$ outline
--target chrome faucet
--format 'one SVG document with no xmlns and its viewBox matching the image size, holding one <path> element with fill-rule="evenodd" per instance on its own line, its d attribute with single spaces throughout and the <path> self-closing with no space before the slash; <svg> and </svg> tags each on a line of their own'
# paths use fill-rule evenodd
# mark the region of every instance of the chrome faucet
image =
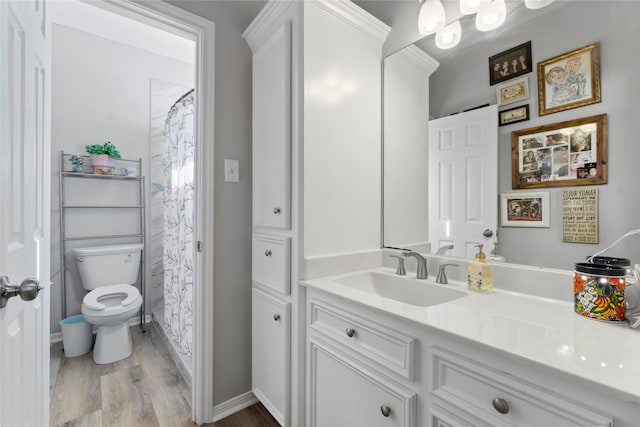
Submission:
<svg viewBox="0 0 640 427">
<path fill-rule="evenodd" d="M 439 270 L 438 274 L 436 278 L 436 283 L 441 284 L 448 284 L 448 281 L 445 270 L 447 266 L 458 266 L 458 264 L 452 263 L 447 263 L 439 265 Z"/>
<path fill-rule="evenodd" d="M 427 264 L 426 260 L 423 256 L 416 252 L 412 251 L 406 251 L 401 253 L 405 257 L 413 256 L 417 261 L 417 279 L 427 279 L 428 277 Z"/>
<path fill-rule="evenodd" d="M 437 250 L 436 255 L 445 255 L 448 250 L 452 250 L 454 249 L 454 245 L 446 245 L 441 247 Z"/>
</svg>

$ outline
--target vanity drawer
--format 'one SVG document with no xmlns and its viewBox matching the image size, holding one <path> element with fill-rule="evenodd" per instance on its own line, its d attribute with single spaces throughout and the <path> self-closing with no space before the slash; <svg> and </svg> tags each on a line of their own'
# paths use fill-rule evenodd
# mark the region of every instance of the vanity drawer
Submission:
<svg viewBox="0 0 640 427">
<path fill-rule="evenodd" d="M 598 412 L 586 403 L 578 402 L 533 384 L 515 378 L 495 369 L 437 347 L 431 349 L 433 368 L 433 381 L 431 393 L 461 411 L 478 418 L 490 425 L 499 426 L 584 426 L 613 427 L 614 416 Z M 597 398 L 592 403 L 597 406 Z"/>
<path fill-rule="evenodd" d="M 254 234 L 252 248 L 252 279 L 264 285 L 285 295 L 290 294 L 290 238 L 263 234 Z"/>
<path fill-rule="evenodd" d="M 338 308 L 334 305 L 312 297 L 310 301 L 309 323 L 312 331 L 317 331 L 333 341 L 338 343 L 349 352 L 362 356 L 408 379 L 412 379 L 414 360 L 414 346 L 415 338 L 411 337 L 366 318 Z"/>
</svg>

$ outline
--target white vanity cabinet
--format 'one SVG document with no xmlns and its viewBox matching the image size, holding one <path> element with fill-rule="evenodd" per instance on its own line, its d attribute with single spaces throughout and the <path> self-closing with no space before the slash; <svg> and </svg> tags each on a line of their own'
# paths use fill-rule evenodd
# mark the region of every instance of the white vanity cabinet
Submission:
<svg viewBox="0 0 640 427">
<path fill-rule="evenodd" d="M 416 415 L 417 392 L 411 387 L 415 358 L 415 338 L 390 328 L 367 317 L 335 305 L 325 297 L 311 292 L 307 305 L 308 358 L 307 425 L 320 427 L 345 426 L 417 426 Z"/>
<path fill-rule="evenodd" d="M 640 405 L 631 397 L 548 367 L 452 334 L 418 324 L 313 287 L 306 287 L 307 379 L 307 426 L 348 425 L 392 425 L 442 427 L 537 426 L 558 426 L 637 427 L 640 417 Z M 390 409 L 388 418 L 381 415 L 381 407 Z"/>
<path fill-rule="evenodd" d="M 290 406 L 289 384 L 290 380 L 290 334 L 291 304 L 267 291 L 263 290 L 258 286 L 254 286 L 252 293 L 252 386 L 253 392 L 280 424 L 284 425 Z"/>
<path fill-rule="evenodd" d="M 379 219 L 369 213 L 379 208 L 379 163 L 374 157 L 380 155 L 379 146 L 370 142 L 380 140 L 381 103 L 380 97 L 382 45 L 390 28 L 350 1 L 269 1 L 243 34 L 253 54 L 253 257 L 252 262 L 253 298 L 253 392 L 282 425 L 304 425 L 304 380 L 298 377 L 304 368 L 297 355 L 302 346 L 298 308 L 299 297 L 296 284 L 305 265 L 302 256 L 331 254 L 344 251 L 342 247 L 335 248 L 336 241 L 342 244 L 344 234 L 355 229 L 349 221 L 369 221 L 369 227 L 357 227 L 361 235 L 348 240 L 373 239 L 368 229 L 379 230 Z M 288 307 L 290 314 L 281 326 L 290 325 L 276 331 L 270 314 L 278 307 Z M 363 157 L 371 161 L 359 165 L 358 179 L 353 179 L 353 164 L 361 163 Z M 280 335 L 267 342 L 265 336 L 287 333 L 284 343 Z"/>
<path fill-rule="evenodd" d="M 253 225 L 286 229 L 290 228 L 291 145 L 291 22 L 287 21 L 277 26 L 261 45 L 255 48 L 253 55 L 253 133 L 252 137 L 253 163 Z"/>
<path fill-rule="evenodd" d="M 311 340 L 310 345 L 310 366 L 311 374 L 309 387 L 310 391 L 309 425 L 320 427 L 349 426 L 356 427 L 392 426 L 403 427 L 415 426 L 415 392 L 393 383 L 389 379 L 363 367 L 361 360 L 344 355 L 336 348 L 319 340 Z"/>
</svg>

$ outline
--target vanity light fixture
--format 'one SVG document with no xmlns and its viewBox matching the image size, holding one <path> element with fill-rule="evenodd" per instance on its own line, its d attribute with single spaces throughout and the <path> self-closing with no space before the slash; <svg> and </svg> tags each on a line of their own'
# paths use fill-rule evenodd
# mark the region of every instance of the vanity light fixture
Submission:
<svg viewBox="0 0 640 427">
<path fill-rule="evenodd" d="M 440 0 L 425 0 L 421 7 L 418 18 L 418 30 L 422 36 L 434 33 L 443 28 L 445 24 L 445 10 Z"/>
<path fill-rule="evenodd" d="M 529 9 L 539 9 L 544 7 L 552 3 L 555 0 L 525 0 L 525 6 Z"/>
<path fill-rule="evenodd" d="M 472 14 L 477 13 L 479 5 L 484 1 L 488 1 L 486 0 L 460 0 L 459 3 L 460 12 L 464 15 L 468 15 Z M 526 0 L 529 1 L 531 0 Z"/>
<path fill-rule="evenodd" d="M 454 47 L 460 43 L 461 37 L 461 25 L 459 20 L 457 20 L 446 26 L 436 33 L 435 40 L 436 46 L 441 49 L 449 49 Z"/>
<path fill-rule="evenodd" d="M 506 5 L 504 0 L 489 0 L 491 1 L 482 2 L 479 6 L 476 16 L 476 28 L 480 31 L 489 31 L 497 28 L 505 22 L 506 18 Z"/>
</svg>

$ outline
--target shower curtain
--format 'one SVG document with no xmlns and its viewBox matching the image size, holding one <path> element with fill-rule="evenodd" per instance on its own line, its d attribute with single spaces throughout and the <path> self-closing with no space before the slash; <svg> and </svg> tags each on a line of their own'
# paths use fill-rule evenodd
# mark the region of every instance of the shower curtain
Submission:
<svg viewBox="0 0 640 427">
<path fill-rule="evenodd" d="M 194 242 L 193 233 L 194 213 L 193 208 L 194 194 L 194 93 L 192 89 L 178 100 L 169 111 L 165 124 L 165 150 L 163 162 L 164 188 L 163 194 L 164 202 L 164 255 L 163 259 L 164 275 L 164 302 L 165 306 L 164 319 L 168 334 L 180 352 L 189 357 L 192 355 L 192 321 L 193 317 L 192 300 L 193 290 Z"/>
</svg>

